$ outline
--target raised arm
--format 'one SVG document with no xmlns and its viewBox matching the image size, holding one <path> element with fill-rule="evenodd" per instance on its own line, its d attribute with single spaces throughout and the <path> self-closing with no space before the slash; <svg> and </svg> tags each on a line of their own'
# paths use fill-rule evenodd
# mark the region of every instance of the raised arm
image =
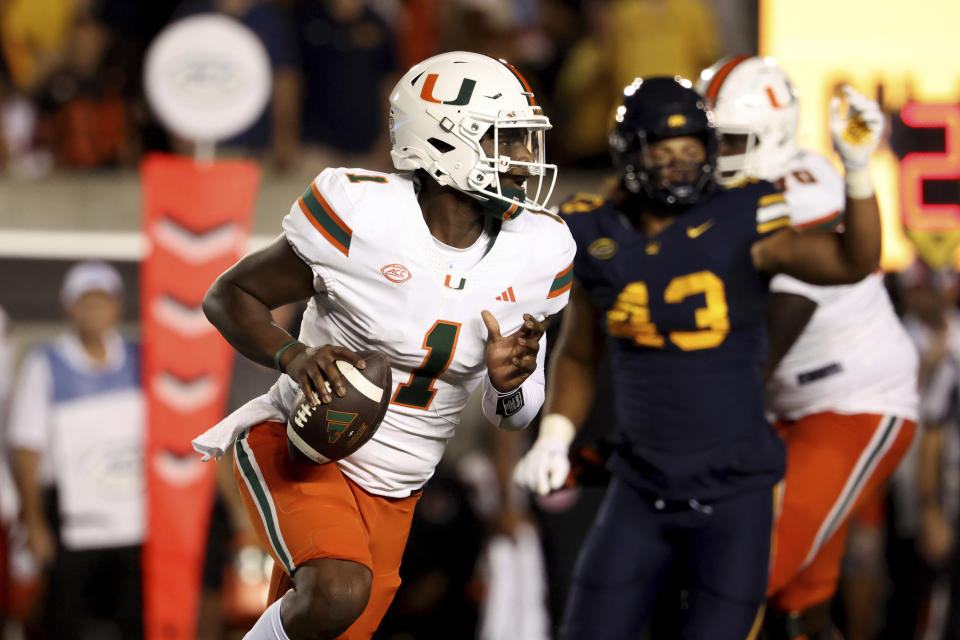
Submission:
<svg viewBox="0 0 960 640">
<path fill-rule="evenodd" d="M 831 129 L 834 145 L 844 164 L 846 189 L 845 230 L 841 233 L 805 231 L 788 228 L 761 239 L 752 246 L 751 254 L 755 268 L 768 273 L 784 273 L 813 284 L 845 284 L 859 281 L 878 268 L 881 251 L 881 228 L 879 210 L 868 168 L 870 155 L 879 142 L 883 127 L 883 116 L 877 104 L 848 87 L 844 87 L 848 107 L 846 113 L 841 113 L 839 99 L 835 97 L 831 103 Z"/>
</svg>

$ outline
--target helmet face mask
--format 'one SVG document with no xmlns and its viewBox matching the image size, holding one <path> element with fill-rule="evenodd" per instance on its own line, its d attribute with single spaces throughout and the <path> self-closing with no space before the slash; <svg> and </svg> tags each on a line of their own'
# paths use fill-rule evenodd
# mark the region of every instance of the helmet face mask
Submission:
<svg viewBox="0 0 960 640">
<path fill-rule="evenodd" d="M 731 127 L 720 131 L 716 175 L 717 183 L 726 186 L 732 186 L 757 175 L 760 171 L 757 150 L 759 143 L 758 134 L 739 127 Z"/>
<path fill-rule="evenodd" d="M 551 127 L 525 81 L 508 63 L 475 53 L 453 52 L 435 56 L 416 65 L 401 78 L 390 95 L 390 131 L 394 166 L 401 171 L 422 169 L 441 185 L 454 188 L 480 201 L 483 209 L 489 214 L 507 219 L 514 217 L 524 209 L 545 211 L 556 180 L 557 167 L 544 161 L 544 132 Z M 503 174 L 526 175 L 525 190 L 515 186 L 517 181 L 501 180 Z M 518 154 L 518 138 L 524 151 Z"/>
<path fill-rule="evenodd" d="M 752 139 L 743 153 L 722 153 L 718 161 L 718 182 L 725 186 L 731 186 L 750 178 L 775 181 L 782 176 L 790 159 L 797 151 L 796 138 L 799 114 L 799 95 L 787 76 L 771 58 L 741 56 L 721 60 L 701 74 L 697 87 L 712 107 L 721 136 L 749 135 Z"/>
<path fill-rule="evenodd" d="M 636 81 L 625 89 L 625 102 L 617 111 L 617 125 L 610 139 L 612 155 L 621 172 L 622 182 L 628 192 L 642 195 L 668 209 L 686 207 L 696 203 L 714 187 L 714 172 L 716 164 L 717 140 L 710 112 L 699 96 L 693 91 L 689 82 L 680 78 L 661 78 Z M 660 150 L 670 148 L 670 153 L 663 154 Z"/>
<path fill-rule="evenodd" d="M 657 191 L 664 194 L 668 204 L 686 205 L 696 203 L 710 178 L 710 168 L 705 166 L 706 160 L 706 147 L 698 137 L 684 136 L 641 144 L 641 161 L 645 170 L 649 177 L 648 184 Z"/>
</svg>

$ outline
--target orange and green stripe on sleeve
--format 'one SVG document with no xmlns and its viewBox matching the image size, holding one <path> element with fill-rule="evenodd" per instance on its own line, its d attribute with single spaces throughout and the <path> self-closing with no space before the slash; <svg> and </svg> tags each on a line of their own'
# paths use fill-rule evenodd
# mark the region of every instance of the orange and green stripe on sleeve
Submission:
<svg viewBox="0 0 960 640">
<path fill-rule="evenodd" d="M 835 231 L 838 225 L 842 223 L 843 218 L 842 211 L 837 210 L 819 218 L 803 223 L 795 225 L 797 229 L 806 230 L 831 231 Z"/>
<path fill-rule="evenodd" d="M 572 262 L 568 267 L 557 274 L 550 288 L 547 299 L 555 298 L 566 292 L 571 288 L 573 280 L 573 264 Z"/>
<path fill-rule="evenodd" d="M 297 201 L 300 208 L 310 223 L 316 228 L 318 232 L 338 250 L 346 256 L 349 256 L 349 249 L 352 236 L 352 230 L 336 213 L 319 191 L 312 181 L 310 185 Z"/>
</svg>

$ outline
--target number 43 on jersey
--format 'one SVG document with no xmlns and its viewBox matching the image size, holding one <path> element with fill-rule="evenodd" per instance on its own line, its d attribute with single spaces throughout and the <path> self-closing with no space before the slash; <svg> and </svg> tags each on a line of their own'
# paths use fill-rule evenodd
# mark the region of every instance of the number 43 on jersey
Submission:
<svg viewBox="0 0 960 640">
<path fill-rule="evenodd" d="M 717 348 L 724 341 L 730 329 L 728 306 L 723 281 L 711 271 L 700 271 L 673 278 L 664 291 L 664 302 L 676 305 L 692 295 L 703 294 L 706 306 L 695 310 L 696 331 L 672 331 L 665 337 L 659 333 L 655 321 L 651 316 L 649 294 L 646 283 L 639 281 L 630 283 L 621 291 L 614 305 L 606 314 L 608 332 L 611 336 L 633 339 L 636 345 L 663 349 L 667 339 L 683 351 Z"/>
</svg>

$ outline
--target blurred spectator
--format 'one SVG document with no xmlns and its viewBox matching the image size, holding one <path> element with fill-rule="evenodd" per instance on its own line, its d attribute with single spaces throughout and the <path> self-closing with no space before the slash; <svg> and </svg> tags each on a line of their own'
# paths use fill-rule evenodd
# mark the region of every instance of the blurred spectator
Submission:
<svg viewBox="0 0 960 640">
<path fill-rule="evenodd" d="M 112 37 L 108 29 L 89 12 L 78 11 L 68 33 L 66 48 L 67 57 L 58 68 L 54 69 L 38 88 L 37 95 L 41 117 L 38 134 L 42 143 L 53 151 L 57 165 L 74 168 L 91 168 L 115 165 L 131 161 L 134 155 L 129 119 L 129 102 L 125 93 L 127 80 L 112 48 Z"/>
<path fill-rule="evenodd" d="M 68 43 L 76 10 L 86 3 L 81 0 L 7 0 L 0 4 L 0 42 L 14 86 L 19 91 L 32 95 L 44 85 L 52 73 L 59 69 L 68 56 Z"/>
<path fill-rule="evenodd" d="M 886 595 L 887 565 L 884 546 L 884 538 L 888 515 L 885 509 L 890 487 L 884 487 L 868 499 L 850 519 L 841 575 L 831 617 L 842 627 L 844 640 L 869 640 L 875 638 L 883 621 L 877 613 L 881 608 Z"/>
<path fill-rule="evenodd" d="M 144 530 L 142 451 L 144 425 L 138 347 L 120 337 L 116 330 L 122 307 L 122 285 L 118 272 L 104 263 L 80 263 L 67 273 L 60 293 L 70 328 L 55 342 L 37 347 L 26 358 L 12 398 L 8 433 L 21 504 L 21 520 L 26 532 L 26 543 L 34 558 L 47 570 L 49 582 L 45 606 L 47 637 L 60 639 L 117 637 L 134 639 L 142 636 L 142 610 L 140 556 Z"/>
<path fill-rule="evenodd" d="M 168 24 L 175 9 L 180 4 L 180 0 L 151 0 L 147 2 L 131 2 L 127 0 L 96 0 L 96 16 L 111 33 L 111 57 L 124 79 L 124 94 L 129 104 L 130 127 L 134 138 L 133 147 L 137 152 L 170 151 L 170 144 L 165 131 L 147 105 L 142 82 L 144 60 L 146 51 L 153 38 Z"/>
<path fill-rule="evenodd" d="M 450 2 L 443 0 L 404 0 L 398 27 L 397 51 L 400 58 L 398 68 L 408 68 L 420 61 L 441 52 L 441 41 L 443 30 L 443 25 L 447 23 L 446 15 L 450 6 Z"/>
<path fill-rule="evenodd" d="M 722 53 L 718 27 L 712 7 L 704 0 L 587 0 L 583 5 L 589 32 L 570 52 L 558 78 L 555 98 L 558 107 L 562 107 L 558 129 L 565 132 L 567 152 L 571 159 L 589 162 L 607 158 L 607 138 L 613 123 L 614 108 L 622 98 L 622 89 L 637 77 L 680 75 L 693 80 Z"/>
<path fill-rule="evenodd" d="M 949 271 L 934 271 L 917 262 L 901 275 L 905 313 L 904 323 L 921 353 L 920 383 L 922 432 L 915 454 L 900 479 L 899 522 L 904 538 L 915 543 L 914 569 L 910 571 L 909 552 L 904 550 L 896 562 L 899 572 L 893 572 L 894 590 L 903 600 L 891 605 L 901 612 L 887 628 L 885 638 L 909 637 L 916 630 L 931 640 L 951 640 L 960 636 L 960 564 L 957 547 L 958 517 L 960 513 L 960 380 L 960 313 L 956 306 L 959 292 L 957 275 Z"/>
<path fill-rule="evenodd" d="M 522 0 L 517 2 L 509 0 L 456 0 L 450 4 L 443 30 L 441 45 L 444 50 L 462 49 L 509 60 L 516 65 L 519 51 L 518 37 L 521 15 L 518 10 L 527 2 Z"/>
<path fill-rule="evenodd" d="M 387 124 L 383 115 L 388 93 L 396 79 L 395 41 L 392 29 L 371 7 L 367 0 L 304 0 L 297 12 L 298 37 L 304 81 L 303 118 L 303 138 L 305 142 L 333 149 L 341 154 L 356 155 L 372 154 L 378 143 L 386 145 Z"/>
<path fill-rule="evenodd" d="M 613 27 L 609 0 L 587 0 L 583 5 L 584 21 L 587 26 L 587 34 L 574 44 L 558 74 L 554 97 L 558 126 L 565 133 L 558 142 L 567 157 L 585 164 L 605 164 L 609 155 L 607 138 L 612 125 L 611 109 L 618 99 L 617 85 L 613 77 L 613 68 L 608 59 L 609 53 L 608 46 Z"/>
<path fill-rule="evenodd" d="M 11 384 L 10 375 L 10 363 L 11 350 L 8 338 L 9 325 L 6 313 L 0 307 L 0 638 L 6 638 L 5 631 L 10 608 L 9 529 L 16 517 L 17 504 L 8 462 L 9 453 L 6 444 L 6 424 L 7 406 Z"/>
<path fill-rule="evenodd" d="M 3 68 L 0 68 L 0 165 L 13 176 L 24 178 L 37 178 L 46 175 L 52 167 L 52 154 L 46 149 L 38 148 L 36 144 L 37 110 L 33 103 L 21 93 L 15 91 Z M 0 57 L 0 67 L 3 61 Z"/>
<path fill-rule="evenodd" d="M 290 168 L 297 158 L 299 150 L 300 85 L 297 69 L 297 53 L 294 43 L 294 30 L 287 10 L 265 0 L 184 0 L 173 15 L 177 19 L 200 13 L 215 12 L 235 18 L 253 31 L 265 46 L 273 71 L 272 97 L 268 107 L 258 120 L 245 131 L 224 143 L 228 146 L 268 152 L 270 160 L 280 169 Z M 344 102 L 353 105 L 352 100 Z"/>
</svg>

